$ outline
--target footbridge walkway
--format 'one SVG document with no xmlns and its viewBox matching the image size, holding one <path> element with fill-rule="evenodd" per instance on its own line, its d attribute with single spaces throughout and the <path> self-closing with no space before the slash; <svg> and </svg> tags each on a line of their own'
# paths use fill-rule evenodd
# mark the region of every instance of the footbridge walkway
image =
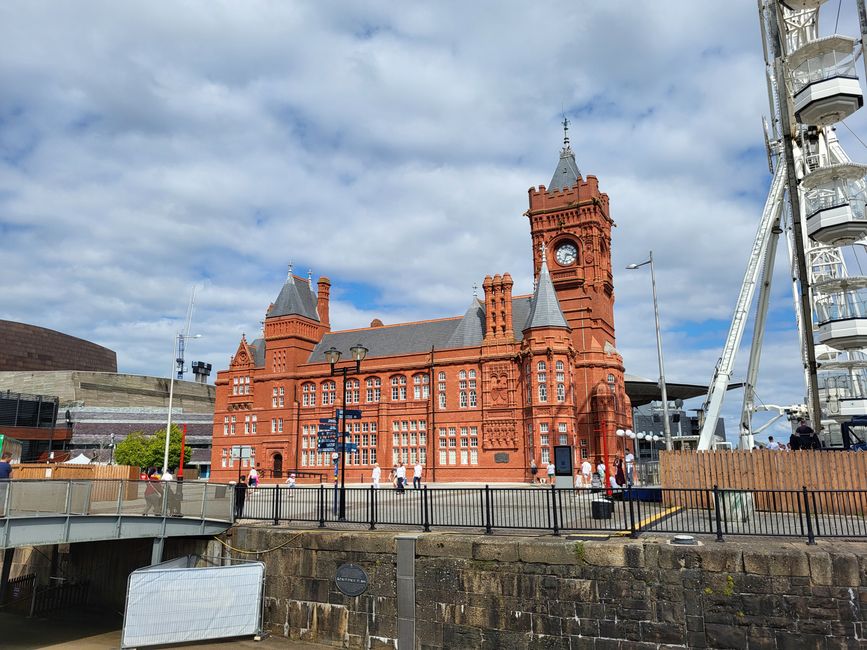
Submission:
<svg viewBox="0 0 867 650">
<path fill-rule="evenodd" d="M 155 554 L 161 555 L 161 539 L 178 536 L 206 536 L 222 533 L 231 526 L 233 519 L 233 494 L 230 486 L 210 483 L 192 482 L 181 483 L 175 482 L 160 483 L 124 480 L 15 480 L 0 482 L 0 549 L 13 549 L 18 547 L 138 538 L 155 538 Z"/>
</svg>

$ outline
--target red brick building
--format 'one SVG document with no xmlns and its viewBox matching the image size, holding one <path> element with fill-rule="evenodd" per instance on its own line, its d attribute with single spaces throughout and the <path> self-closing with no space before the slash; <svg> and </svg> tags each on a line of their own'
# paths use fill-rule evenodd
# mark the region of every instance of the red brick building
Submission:
<svg viewBox="0 0 867 650">
<path fill-rule="evenodd" d="M 425 481 L 510 481 L 527 479 L 531 458 L 543 469 L 557 444 L 573 444 L 578 465 L 582 458 L 606 457 L 609 468 L 623 442 L 613 432 L 631 425 L 631 406 L 625 391 L 623 361 L 615 348 L 609 200 L 594 176 L 582 177 L 566 138 L 551 184 L 529 189 L 529 220 L 535 282 L 533 295 L 513 296 L 510 273 L 485 277 L 483 302 L 474 297 L 465 314 L 455 317 L 385 326 L 375 320 L 368 328 L 333 332 L 329 322 L 329 279 L 320 277 L 315 292 L 312 281 L 289 274 L 278 296 L 266 313 L 263 338 L 249 342 L 243 337 L 228 369 L 218 373 L 212 457 L 212 480 L 236 478 L 240 468 L 230 452 L 233 445 L 249 446 L 262 476 L 283 476 L 291 469 L 330 472 L 330 454 L 317 452 L 318 419 L 332 416 L 339 405 L 363 411 L 361 419 L 348 421 L 350 439 L 359 444 L 358 452 L 347 456 L 347 481 L 369 480 L 375 461 L 387 472 L 398 460 L 425 465 Z M 369 350 L 358 375 L 349 376 L 345 397 L 340 376 L 332 376 L 324 352 L 333 346 L 343 354 L 338 367 L 351 362 L 350 348 L 359 343 Z M 251 463 L 243 460 L 243 473 Z"/>
</svg>

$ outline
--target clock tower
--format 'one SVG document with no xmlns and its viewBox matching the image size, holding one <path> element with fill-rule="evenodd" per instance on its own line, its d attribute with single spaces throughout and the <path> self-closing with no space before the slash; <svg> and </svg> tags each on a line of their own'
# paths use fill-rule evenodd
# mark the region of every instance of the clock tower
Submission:
<svg viewBox="0 0 867 650">
<path fill-rule="evenodd" d="M 564 142 L 556 169 L 548 187 L 543 186 L 529 189 L 529 208 L 525 214 L 530 223 L 535 278 L 538 282 L 543 271 L 542 256 L 562 312 L 569 327 L 574 354 L 572 364 L 577 433 L 592 441 L 592 451 L 610 462 L 619 445 L 614 433 L 616 427 L 631 422 L 631 406 L 625 392 L 623 361 L 615 346 L 613 277 L 611 263 L 611 229 L 615 225 L 610 216 L 608 195 L 599 190 L 598 179 L 592 175 L 584 178 L 576 162 L 568 136 L 569 121 L 564 118 Z"/>
<path fill-rule="evenodd" d="M 584 179 L 578 167 L 568 137 L 568 120 L 564 119 L 564 143 L 556 170 L 548 187 L 530 188 L 529 193 L 529 209 L 525 214 L 530 220 L 535 279 L 540 274 L 542 253 L 547 255 L 547 263 L 560 306 L 573 333 L 574 346 L 579 350 L 603 350 L 612 348 L 615 344 L 613 310 L 614 297 L 611 264 L 611 229 L 614 224 L 609 214 L 609 196 L 599 191 L 597 178 L 591 175 Z"/>
</svg>

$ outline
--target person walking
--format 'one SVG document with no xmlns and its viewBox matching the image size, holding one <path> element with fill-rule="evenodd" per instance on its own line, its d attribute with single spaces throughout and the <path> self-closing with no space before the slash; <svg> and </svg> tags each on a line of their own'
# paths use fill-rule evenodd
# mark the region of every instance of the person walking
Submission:
<svg viewBox="0 0 867 650">
<path fill-rule="evenodd" d="M 555 465 L 549 461 L 546 471 L 548 483 L 552 485 L 555 483 Z"/>
<path fill-rule="evenodd" d="M 246 476 L 241 475 L 237 484 L 235 485 L 234 490 L 235 501 L 234 508 L 235 520 L 242 518 L 244 508 L 247 490 Z"/>
<path fill-rule="evenodd" d="M 780 446 L 778 442 L 774 440 L 773 436 L 769 436 L 768 440 L 767 449 L 773 451 L 780 451 Z"/>
<path fill-rule="evenodd" d="M 421 462 L 420 461 L 415 463 L 413 474 L 413 485 L 414 489 L 421 489 L 421 484 L 423 469 Z"/>
<path fill-rule="evenodd" d="M 162 487 L 160 482 L 156 477 L 156 469 L 150 466 L 145 473 L 147 484 L 144 491 L 145 507 L 143 515 L 147 516 L 151 510 L 154 515 L 158 515 L 161 507 Z"/>
<path fill-rule="evenodd" d="M 815 432 L 814 432 L 813 428 L 808 425 L 805 419 L 799 419 L 799 425 L 794 432 L 797 434 L 799 449 L 811 449 L 811 439 Z"/>
<path fill-rule="evenodd" d="M 255 490 L 259 483 L 259 474 L 255 467 L 251 467 L 248 477 L 248 485 L 251 491 Z"/>
<path fill-rule="evenodd" d="M 622 459 L 618 458 L 614 462 L 615 469 L 615 473 L 614 477 L 616 482 L 616 486 L 620 488 L 624 487 L 626 484 L 626 479 L 624 469 L 624 465 Z"/>
<path fill-rule="evenodd" d="M 295 473 L 290 473 L 288 479 L 287 477 L 286 482 L 289 486 L 289 488 L 295 488 L 296 486 L 296 477 Z"/>
<path fill-rule="evenodd" d="M 170 516 L 176 516 L 181 514 L 181 510 L 176 488 L 172 487 L 175 482 L 175 480 L 170 467 L 163 472 L 160 480 L 163 485 L 166 502 L 166 510 Z"/>
<path fill-rule="evenodd" d="M 531 483 L 536 485 L 537 479 L 538 467 L 536 464 L 535 459 L 531 459 L 530 466 Z"/>
<path fill-rule="evenodd" d="M 374 463 L 374 465 L 371 476 L 372 480 L 372 484 L 374 489 L 379 489 L 380 485 L 381 475 L 381 468 L 378 463 Z"/>
<path fill-rule="evenodd" d="M 592 481 L 591 477 L 592 473 L 592 465 L 588 459 L 584 459 L 584 460 L 581 466 L 581 476 L 583 483 L 583 487 L 589 487 Z"/>
<path fill-rule="evenodd" d="M 634 456 L 632 452 L 628 451 L 625 458 L 626 476 L 626 481 L 628 486 L 631 487 L 634 483 Z"/>
<path fill-rule="evenodd" d="M 406 468 L 403 462 L 400 462 L 397 468 L 396 474 L 397 486 L 397 491 L 402 494 L 405 490 L 406 474 Z"/>
</svg>

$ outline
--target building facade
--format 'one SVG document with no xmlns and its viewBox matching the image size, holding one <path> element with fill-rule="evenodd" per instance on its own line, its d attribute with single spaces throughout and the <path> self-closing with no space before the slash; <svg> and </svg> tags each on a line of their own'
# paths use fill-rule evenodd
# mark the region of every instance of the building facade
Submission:
<svg viewBox="0 0 867 650">
<path fill-rule="evenodd" d="M 267 310 L 262 338 L 249 342 L 243 337 L 227 369 L 217 374 L 212 456 L 212 480 L 231 480 L 254 464 L 265 478 L 279 479 L 291 470 L 331 473 L 332 456 L 317 449 L 319 419 L 333 417 L 337 407 L 361 410 L 361 418 L 347 421 L 348 436 L 359 448 L 347 456 L 347 481 L 368 481 L 375 462 L 387 470 L 399 462 L 424 464 L 426 481 L 527 481 L 532 459 L 543 473 L 556 445 L 573 445 L 575 460 L 604 458 L 609 467 L 623 445 L 614 430 L 631 425 L 631 406 L 625 390 L 623 362 L 615 347 L 609 201 L 594 176 L 582 177 L 566 137 L 551 184 L 529 189 L 528 217 L 535 284 L 533 295 L 513 296 L 510 273 L 485 277 L 483 301 L 475 296 L 463 316 L 386 326 L 375 320 L 368 328 L 331 332 L 329 317 L 330 280 L 320 277 L 314 292 L 313 281 L 292 275 L 291 269 L 275 302 Z M 343 394 L 343 377 L 333 375 L 324 352 L 335 347 L 343 356 L 336 366 L 355 369 L 349 349 L 359 343 L 369 350 L 358 374 L 350 374 Z"/>
</svg>

